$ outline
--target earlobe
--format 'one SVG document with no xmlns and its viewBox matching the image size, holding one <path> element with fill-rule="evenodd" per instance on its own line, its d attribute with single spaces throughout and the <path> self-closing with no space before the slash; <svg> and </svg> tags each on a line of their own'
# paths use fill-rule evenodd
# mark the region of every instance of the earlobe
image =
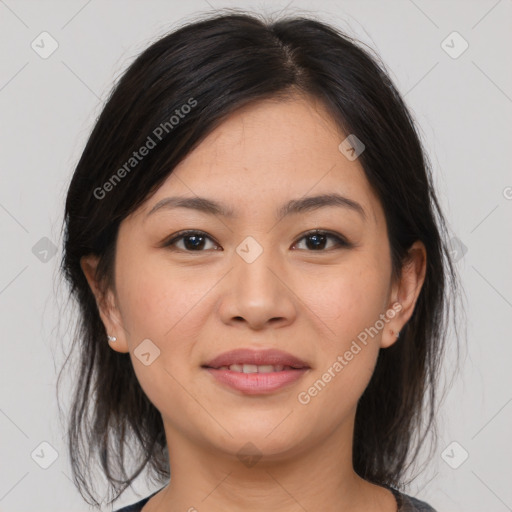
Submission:
<svg viewBox="0 0 512 512">
<path fill-rule="evenodd" d="M 380 344 L 381 348 L 387 348 L 395 343 L 400 336 L 400 330 L 405 322 L 400 317 L 400 315 L 403 310 L 403 305 L 398 301 L 394 301 L 387 310 L 385 314 L 390 320 L 388 324 L 384 328 L 381 338 Z"/>
<path fill-rule="evenodd" d="M 408 257 L 402 268 L 400 277 L 396 283 L 392 287 L 390 310 L 393 309 L 396 313 L 393 318 L 389 323 L 381 338 L 381 348 L 387 348 L 396 342 L 399 336 L 397 336 L 412 315 L 424 282 L 426 271 L 426 250 L 424 245 L 421 241 L 417 241 L 410 247 Z"/>
<path fill-rule="evenodd" d="M 112 348 L 117 351 L 123 353 L 129 352 L 126 340 L 125 333 L 117 308 L 113 291 L 109 289 L 104 290 L 97 278 L 96 271 L 99 259 L 97 255 L 89 255 L 81 257 L 80 264 L 91 290 L 95 298 L 99 314 L 106 331 L 105 343 L 109 343 Z"/>
</svg>

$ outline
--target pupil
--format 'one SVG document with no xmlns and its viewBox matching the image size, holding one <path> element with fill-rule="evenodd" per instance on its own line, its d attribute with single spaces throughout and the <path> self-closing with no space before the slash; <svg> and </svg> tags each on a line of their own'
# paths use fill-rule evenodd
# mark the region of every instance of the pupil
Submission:
<svg viewBox="0 0 512 512">
<path fill-rule="evenodd" d="M 201 248 L 204 244 L 204 237 L 195 235 L 190 235 L 185 238 L 185 244 L 188 248 L 192 247 L 193 248 Z M 197 240 L 190 245 L 187 244 L 187 240 L 189 243 L 191 239 Z"/>
<path fill-rule="evenodd" d="M 325 241 L 326 237 L 325 235 L 315 234 L 316 235 L 311 235 L 307 238 L 310 240 L 314 240 L 314 243 L 313 248 L 315 249 L 319 249 L 317 248 L 322 247 Z"/>
</svg>

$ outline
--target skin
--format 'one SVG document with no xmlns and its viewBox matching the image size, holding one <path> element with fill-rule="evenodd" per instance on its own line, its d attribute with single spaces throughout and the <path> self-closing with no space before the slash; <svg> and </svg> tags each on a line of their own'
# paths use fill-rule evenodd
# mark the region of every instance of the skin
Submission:
<svg viewBox="0 0 512 512">
<path fill-rule="evenodd" d="M 94 272 L 98 260 L 92 255 L 82 258 L 82 268 L 94 293 L 107 333 L 118 338 L 109 346 L 120 353 L 129 352 L 140 385 L 162 415 L 170 458 L 172 482 L 145 504 L 143 512 L 199 511 L 220 512 L 331 510 L 357 512 L 395 512 L 396 503 L 390 491 L 359 478 L 352 466 L 352 439 L 357 402 L 372 376 L 379 350 L 390 346 L 411 315 L 424 280 L 427 252 L 420 241 L 409 249 L 410 258 L 398 280 L 392 280 L 390 250 L 383 208 L 371 189 L 358 160 L 349 161 L 337 147 L 346 138 L 319 102 L 309 97 L 296 96 L 288 101 L 260 101 L 235 112 L 179 164 L 157 192 L 121 223 L 115 259 L 115 288 L 102 293 Z M 312 368 L 298 381 L 269 395 L 246 395 L 219 384 L 200 366 L 224 351 L 239 348 L 278 348 L 301 358 Z M 398 301 L 402 308 L 307 405 L 298 402 L 298 393 L 308 390 L 351 345 L 352 341 Z M 362 205 L 366 218 L 347 208 L 332 206 L 290 215 L 276 222 L 275 208 L 290 200 L 334 191 Z M 161 199 L 174 195 L 211 198 L 234 210 L 238 217 L 232 219 L 183 208 L 149 211 Z M 174 251 L 162 243 L 183 229 L 198 229 L 208 234 L 204 247 L 194 251 L 189 239 L 178 241 Z M 345 237 L 353 247 L 338 246 L 330 237 L 319 250 L 304 233 L 317 228 L 331 231 Z M 254 238 L 264 251 L 253 263 L 247 263 L 235 250 L 248 235 Z M 161 355 L 147 367 L 133 353 L 143 339 L 151 339 Z M 263 457 L 249 468 L 236 455 L 250 441 Z"/>
</svg>

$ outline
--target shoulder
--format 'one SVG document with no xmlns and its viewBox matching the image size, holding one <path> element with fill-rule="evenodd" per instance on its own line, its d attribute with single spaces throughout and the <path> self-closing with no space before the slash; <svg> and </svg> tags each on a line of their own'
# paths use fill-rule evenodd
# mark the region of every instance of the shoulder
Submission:
<svg viewBox="0 0 512 512">
<path fill-rule="evenodd" d="M 119 509 L 114 510 L 113 512 L 141 512 L 142 508 L 149 500 L 152 497 L 160 491 L 162 489 L 158 489 L 160 490 L 156 491 L 150 495 L 143 499 L 135 503 Z"/>
<path fill-rule="evenodd" d="M 404 505 L 400 512 L 436 512 L 436 510 L 427 503 L 419 500 L 413 497 L 404 494 Z"/>
<path fill-rule="evenodd" d="M 395 496 L 398 506 L 398 512 L 436 512 L 436 510 L 427 503 L 418 499 L 408 495 L 400 492 L 393 488 L 389 488 Z"/>
<path fill-rule="evenodd" d="M 133 504 L 114 511 L 115 512 L 141 512 L 142 508 L 147 502 L 149 499 L 149 497 L 146 498 L 138 502 Z"/>
</svg>

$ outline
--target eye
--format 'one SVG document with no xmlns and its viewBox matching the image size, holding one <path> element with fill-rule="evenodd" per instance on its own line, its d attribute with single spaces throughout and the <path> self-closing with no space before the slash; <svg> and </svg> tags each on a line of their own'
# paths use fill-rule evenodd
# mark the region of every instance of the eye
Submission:
<svg viewBox="0 0 512 512">
<path fill-rule="evenodd" d="M 164 247 L 169 247 L 187 252 L 203 252 L 211 248 L 207 248 L 208 241 L 213 242 L 213 239 L 204 232 L 196 230 L 187 230 L 175 234 L 172 239 L 164 243 Z M 351 244 L 346 241 L 341 235 L 335 234 L 328 231 L 318 229 L 309 232 L 302 236 L 299 240 L 306 240 L 306 250 L 321 252 L 325 250 L 329 240 L 334 241 L 334 244 L 331 244 L 331 248 L 351 247 Z M 213 243 L 213 247 L 220 247 L 215 243 Z M 300 245 L 296 242 L 293 247 Z M 182 241 L 184 245 L 179 245 Z"/>
<path fill-rule="evenodd" d="M 188 230 L 177 233 L 170 241 L 165 242 L 164 246 L 175 248 L 187 252 L 203 252 L 207 240 L 212 241 L 212 240 L 205 232 L 194 230 Z M 183 241 L 184 246 L 178 246 L 177 243 Z"/>
<path fill-rule="evenodd" d="M 334 248 L 344 247 L 348 247 L 352 246 L 341 236 L 324 230 L 314 230 L 309 232 L 302 236 L 299 240 L 307 240 L 306 247 L 314 251 L 318 251 L 322 252 L 325 248 L 326 244 L 329 239 L 334 240 Z"/>
</svg>

